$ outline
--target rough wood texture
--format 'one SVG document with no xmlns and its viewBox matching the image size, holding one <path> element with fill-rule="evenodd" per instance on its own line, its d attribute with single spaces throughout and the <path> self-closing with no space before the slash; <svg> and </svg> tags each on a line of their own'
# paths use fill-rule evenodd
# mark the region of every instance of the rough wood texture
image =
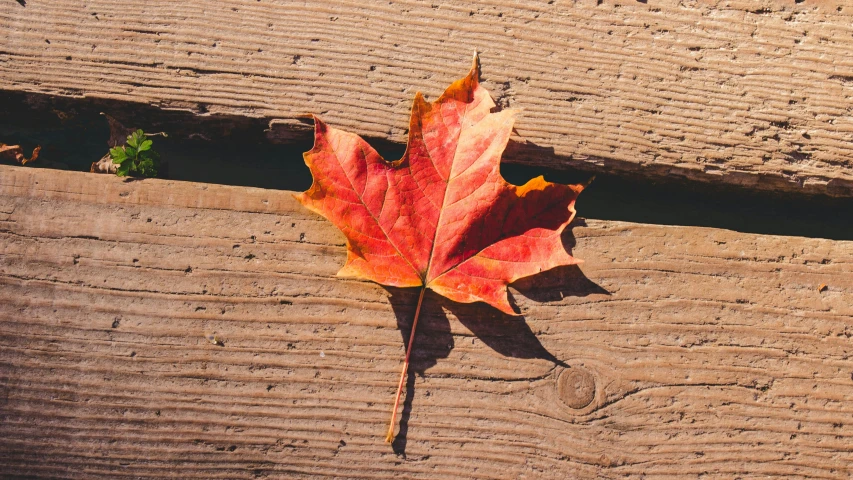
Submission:
<svg viewBox="0 0 853 480">
<path fill-rule="evenodd" d="M 46 478 L 288 478 L 334 476 L 349 478 L 672 478 L 709 477 L 849 478 L 853 470 L 853 242 L 748 235 L 721 230 L 594 221 L 573 228 L 574 252 L 587 263 L 519 284 L 515 296 L 527 324 L 480 305 L 458 306 L 427 295 L 415 350 L 413 397 L 396 454 L 382 440 L 404 346 L 397 323 L 409 323 L 417 293 L 333 278 L 344 259 L 342 237 L 331 225 L 300 207 L 287 192 L 153 180 L 128 182 L 99 175 L 0 166 L 0 472 Z M 225 346 L 215 346 L 204 336 L 215 333 Z"/>
<path fill-rule="evenodd" d="M 525 109 L 516 129 L 525 143 L 508 160 L 546 166 L 570 165 L 658 177 L 662 176 L 853 197 L 853 60 L 853 7 L 843 2 L 741 1 L 502 1 L 476 2 L 365 1 L 303 2 L 264 0 L 117 1 L 29 0 L 0 2 L 0 89 L 145 102 L 169 109 L 187 109 L 203 115 L 230 114 L 271 118 L 272 135 L 291 138 L 297 115 L 316 112 L 329 123 L 364 135 L 404 142 L 412 96 L 419 89 L 433 98 L 451 81 L 466 74 L 473 50 L 481 51 L 487 86 L 500 103 Z"/>
</svg>

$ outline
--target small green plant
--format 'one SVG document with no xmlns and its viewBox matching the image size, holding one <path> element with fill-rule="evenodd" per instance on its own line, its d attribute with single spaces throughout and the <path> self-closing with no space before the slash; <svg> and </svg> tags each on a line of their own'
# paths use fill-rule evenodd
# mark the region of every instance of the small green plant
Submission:
<svg viewBox="0 0 853 480">
<path fill-rule="evenodd" d="M 116 175 L 121 177 L 130 175 L 144 177 L 152 177 L 156 176 L 159 165 L 159 156 L 155 151 L 151 149 L 153 143 L 142 130 L 137 130 L 127 137 L 127 146 L 117 146 L 110 149 L 110 156 L 113 163 L 119 165 L 116 171 Z"/>
</svg>

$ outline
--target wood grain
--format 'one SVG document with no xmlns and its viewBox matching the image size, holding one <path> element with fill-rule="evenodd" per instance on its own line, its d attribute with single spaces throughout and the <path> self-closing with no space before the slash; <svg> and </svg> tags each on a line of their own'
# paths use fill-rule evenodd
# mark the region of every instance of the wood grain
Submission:
<svg viewBox="0 0 853 480">
<path fill-rule="evenodd" d="M 330 224 L 300 207 L 288 192 L 156 180 L 126 181 L 110 176 L 0 166 L 0 469 L 4 474 L 42 478 L 699 478 L 850 478 L 853 468 L 853 242 L 742 234 L 723 230 L 596 221 L 577 222 L 567 240 L 585 264 L 516 283 L 513 293 L 524 320 L 506 317 L 483 305 L 455 305 L 427 295 L 415 347 L 405 436 L 392 447 L 382 443 L 416 293 L 333 277 L 344 260 L 343 238 Z M 225 346 L 213 345 L 208 336 L 213 333 Z"/>
<path fill-rule="evenodd" d="M 331 124 L 368 136 L 405 143 L 409 109 L 416 90 L 435 98 L 447 84 L 467 73 L 472 51 L 480 51 L 486 85 L 501 105 L 524 109 L 517 126 L 519 143 L 508 161 L 558 168 L 570 166 L 650 177 L 682 178 L 760 188 L 853 197 L 853 60 L 853 8 L 847 2 L 770 0 L 760 2 L 540 0 L 468 2 L 371 1 L 299 2 L 280 0 L 89 0 L 28 0 L 24 5 L 9 0 L 0 4 L 0 89 L 138 102 L 205 115 L 229 114 L 269 119 L 271 137 L 293 139 L 293 129 L 305 131 L 297 116 L 314 112 Z"/>
</svg>

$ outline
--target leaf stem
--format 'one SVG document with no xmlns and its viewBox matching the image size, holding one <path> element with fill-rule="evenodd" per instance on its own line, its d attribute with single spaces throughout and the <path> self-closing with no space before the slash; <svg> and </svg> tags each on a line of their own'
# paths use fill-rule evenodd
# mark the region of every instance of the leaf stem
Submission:
<svg viewBox="0 0 853 480">
<path fill-rule="evenodd" d="M 405 360 L 403 365 L 393 408 L 388 432 L 385 439 L 385 443 L 390 443 L 394 438 L 394 432 L 396 424 L 397 412 L 401 396 L 402 389 L 409 365 L 410 356 L 414 342 L 416 329 L 423 299 L 426 288 L 424 285 L 421 290 L 416 309 L 406 353 Z"/>
</svg>

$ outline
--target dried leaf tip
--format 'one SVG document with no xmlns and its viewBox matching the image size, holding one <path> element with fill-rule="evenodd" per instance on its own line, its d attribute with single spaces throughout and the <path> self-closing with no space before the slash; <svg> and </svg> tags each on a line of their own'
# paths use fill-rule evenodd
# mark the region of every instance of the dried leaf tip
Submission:
<svg viewBox="0 0 853 480">
<path fill-rule="evenodd" d="M 30 158 L 25 157 L 22 147 L 19 145 L 7 145 L 3 143 L 0 143 L 0 157 L 9 159 L 15 161 L 21 165 L 25 165 L 36 160 L 42 147 L 40 146 L 35 147 Z"/>
</svg>

